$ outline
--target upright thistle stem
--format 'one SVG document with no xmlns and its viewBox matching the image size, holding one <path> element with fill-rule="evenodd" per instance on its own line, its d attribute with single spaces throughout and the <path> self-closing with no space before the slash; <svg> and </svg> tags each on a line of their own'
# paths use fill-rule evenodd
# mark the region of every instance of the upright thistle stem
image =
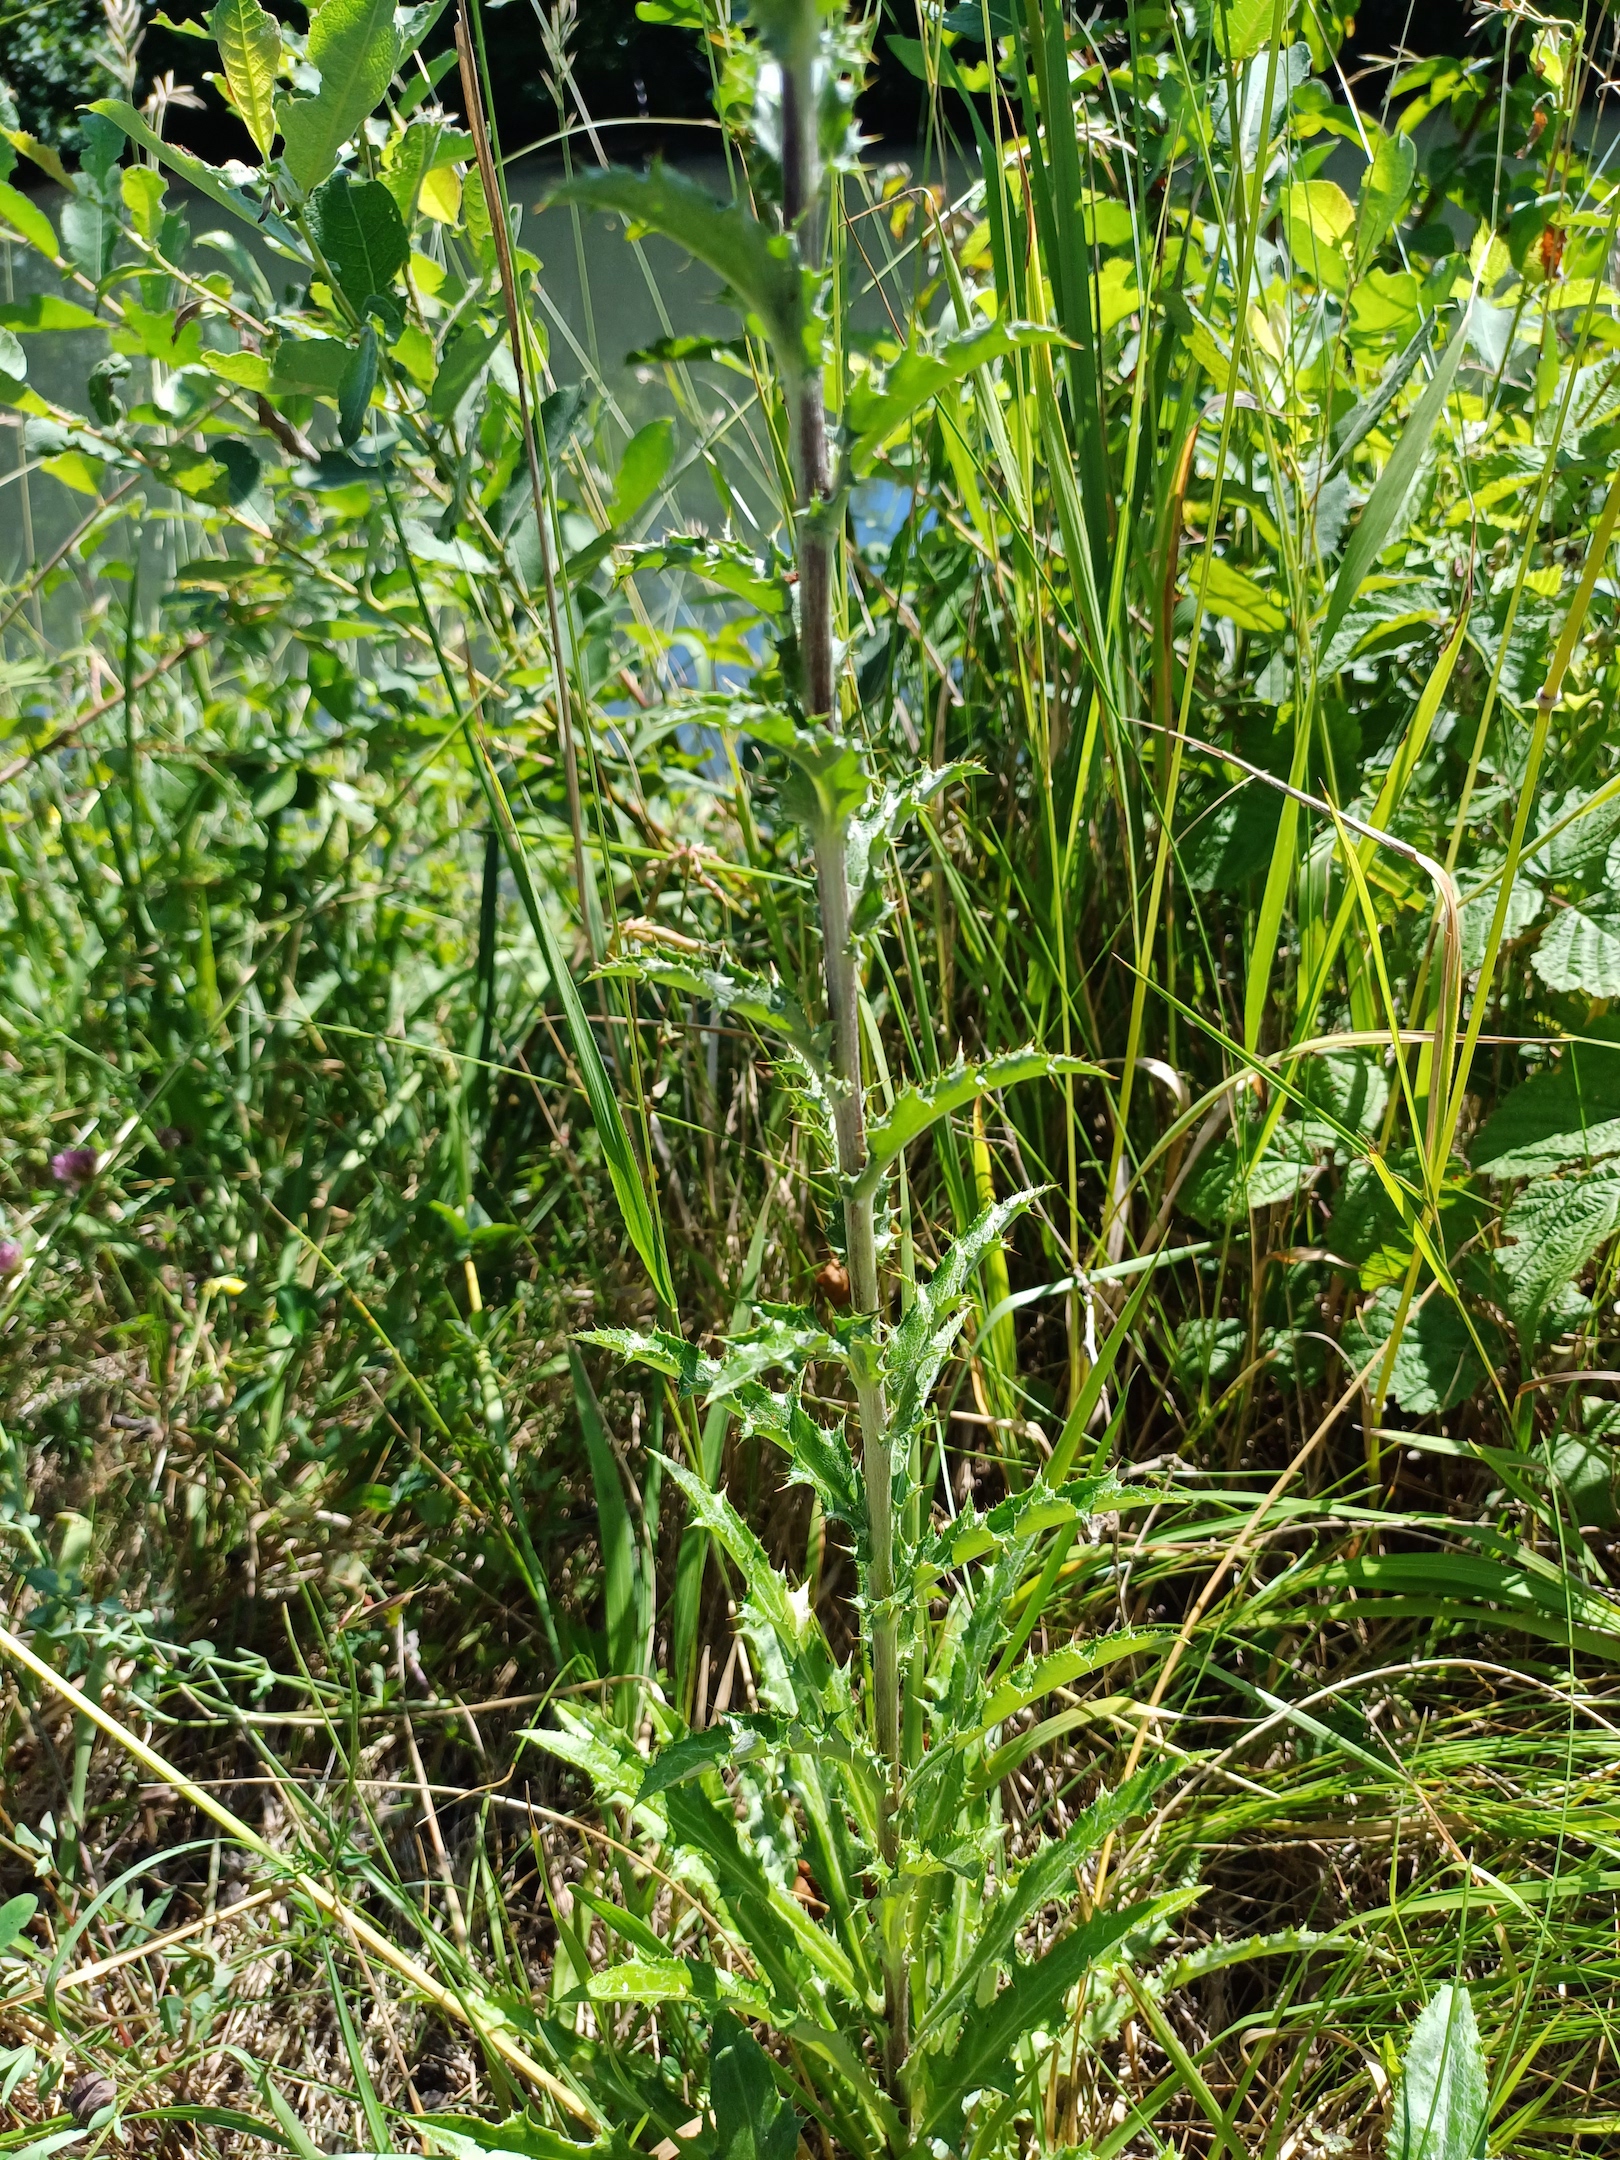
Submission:
<svg viewBox="0 0 1620 2160">
<path fill-rule="evenodd" d="M 859 985 L 846 864 L 847 819 L 817 827 L 815 844 L 826 997 L 833 1028 L 836 1077 L 833 1114 L 838 1167 L 845 1189 L 844 1220 L 852 1306 L 855 1313 L 881 1319 L 873 1196 L 854 1192 L 868 1159 L 863 1096 Z M 871 1660 L 875 1738 L 890 1769 L 890 1793 L 881 1828 L 882 1857 L 892 1868 L 899 1854 L 895 1815 L 901 1766 L 897 1615 L 894 1608 L 894 1535 L 888 1414 L 874 1338 L 858 1350 L 853 1366 L 861 1431 L 870 1545 Z M 789 386 L 797 482 L 799 632 L 807 713 L 836 727 L 831 580 L 836 542 L 830 457 L 820 370 L 811 365 L 797 371 Z M 818 30 L 813 0 L 805 0 L 792 50 L 782 56 L 782 147 L 784 216 L 805 263 L 819 262 L 822 243 L 815 70 Z M 884 1958 L 889 2077 L 896 2084 L 909 2051 L 909 1976 L 903 1941 L 886 1941 Z"/>
</svg>

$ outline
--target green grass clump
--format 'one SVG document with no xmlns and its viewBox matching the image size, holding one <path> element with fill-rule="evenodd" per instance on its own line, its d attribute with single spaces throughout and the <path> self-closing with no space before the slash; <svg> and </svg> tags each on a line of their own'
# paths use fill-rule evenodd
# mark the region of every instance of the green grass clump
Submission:
<svg viewBox="0 0 1620 2160">
<path fill-rule="evenodd" d="M 851 119 L 880 22 L 811 0 L 671 8 L 710 62 L 729 187 L 574 155 L 533 218 L 493 130 L 481 17 L 327 0 L 307 28 L 222 0 L 209 24 L 243 159 L 215 169 L 171 147 L 123 17 L 129 94 L 88 105 L 69 167 L 16 128 L 0 139 L 0 386 L 17 445 L 0 655 L 3 1720 L 0 2084 L 19 2148 L 566 2155 L 1084 2155 L 1567 2154 L 1613 2141 L 1619 1180 L 1620 776 L 1614 746 L 1620 343 L 1607 21 L 1491 16 L 1468 59 L 1398 66 L 1358 105 L 1331 11 L 1249 6 L 1076 23 L 1054 4 L 928 9 L 892 43 L 924 101 L 915 165 L 879 168 Z M 666 332 L 622 366 L 562 304 L 541 243 L 595 290 L 645 278 Z M 564 10 L 535 47 L 571 117 Z"/>
</svg>

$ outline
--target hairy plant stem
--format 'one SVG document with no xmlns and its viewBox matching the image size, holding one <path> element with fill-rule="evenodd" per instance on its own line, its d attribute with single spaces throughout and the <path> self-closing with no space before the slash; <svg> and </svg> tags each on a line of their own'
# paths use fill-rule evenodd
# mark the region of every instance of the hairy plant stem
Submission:
<svg viewBox="0 0 1620 2160">
<path fill-rule="evenodd" d="M 853 1360 L 868 1510 L 870 1637 L 874 1736 L 891 1773 L 880 1833 L 883 1858 L 891 1868 L 898 1858 L 896 1811 L 902 1762 L 890 1440 L 875 1330 L 882 1320 L 872 1193 L 855 1191 L 868 1156 L 864 1112 L 859 984 L 846 864 L 847 820 L 818 826 L 815 844 L 826 1000 L 833 1028 L 835 1073 L 833 1113 L 838 1169 L 845 1188 L 844 1221 L 852 1310 L 874 1322 L 873 1336 Z M 836 726 L 831 585 L 837 536 L 821 373 L 812 367 L 796 371 L 788 386 L 795 455 L 800 646 L 807 714 Z M 783 61 L 782 140 L 784 217 L 806 263 L 820 260 L 820 179 L 816 139 L 814 10 L 804 6 L 804 33 Z M 883 1930 L 888 2078 L 898 2092 L 909 2047 L 909 1970 L 903 1941 Z"/>
</svg>

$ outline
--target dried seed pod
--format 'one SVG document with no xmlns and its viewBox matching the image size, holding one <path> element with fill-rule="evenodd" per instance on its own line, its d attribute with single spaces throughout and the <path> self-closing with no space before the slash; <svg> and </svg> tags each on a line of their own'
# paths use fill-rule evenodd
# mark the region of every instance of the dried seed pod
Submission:
<svg viewBox="0 0 1620 2160">
<path fill-rule="evenodd" d="M 114 2104 L 117 2098 L 117 2088 L 113 2080 L 100 2070 L 91 2069 L 82 2072 L 67 2091 L 67 2107 L 80 2127 L 87 2126 L 98 2113 Z"/>
</svg>

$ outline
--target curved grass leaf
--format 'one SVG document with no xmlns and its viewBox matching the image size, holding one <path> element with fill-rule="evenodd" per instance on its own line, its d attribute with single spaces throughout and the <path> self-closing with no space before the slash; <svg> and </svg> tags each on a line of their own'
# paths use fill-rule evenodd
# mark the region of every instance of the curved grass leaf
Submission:
<svg viewBox="0 0 1620 2160">
<path fill-rule="evenodd" d="M 1449 342 L 1383 468 L 1362 511 L 1337 574 L 1317 636 L 1318 650 L 1325 653 L 1356 594 L 1392 535 L 1418 474 L 1430 439 L 1442 419 L 1456 374 L 1466 349 L 1470 310 L 1465 307 Z"/>
</svg>

